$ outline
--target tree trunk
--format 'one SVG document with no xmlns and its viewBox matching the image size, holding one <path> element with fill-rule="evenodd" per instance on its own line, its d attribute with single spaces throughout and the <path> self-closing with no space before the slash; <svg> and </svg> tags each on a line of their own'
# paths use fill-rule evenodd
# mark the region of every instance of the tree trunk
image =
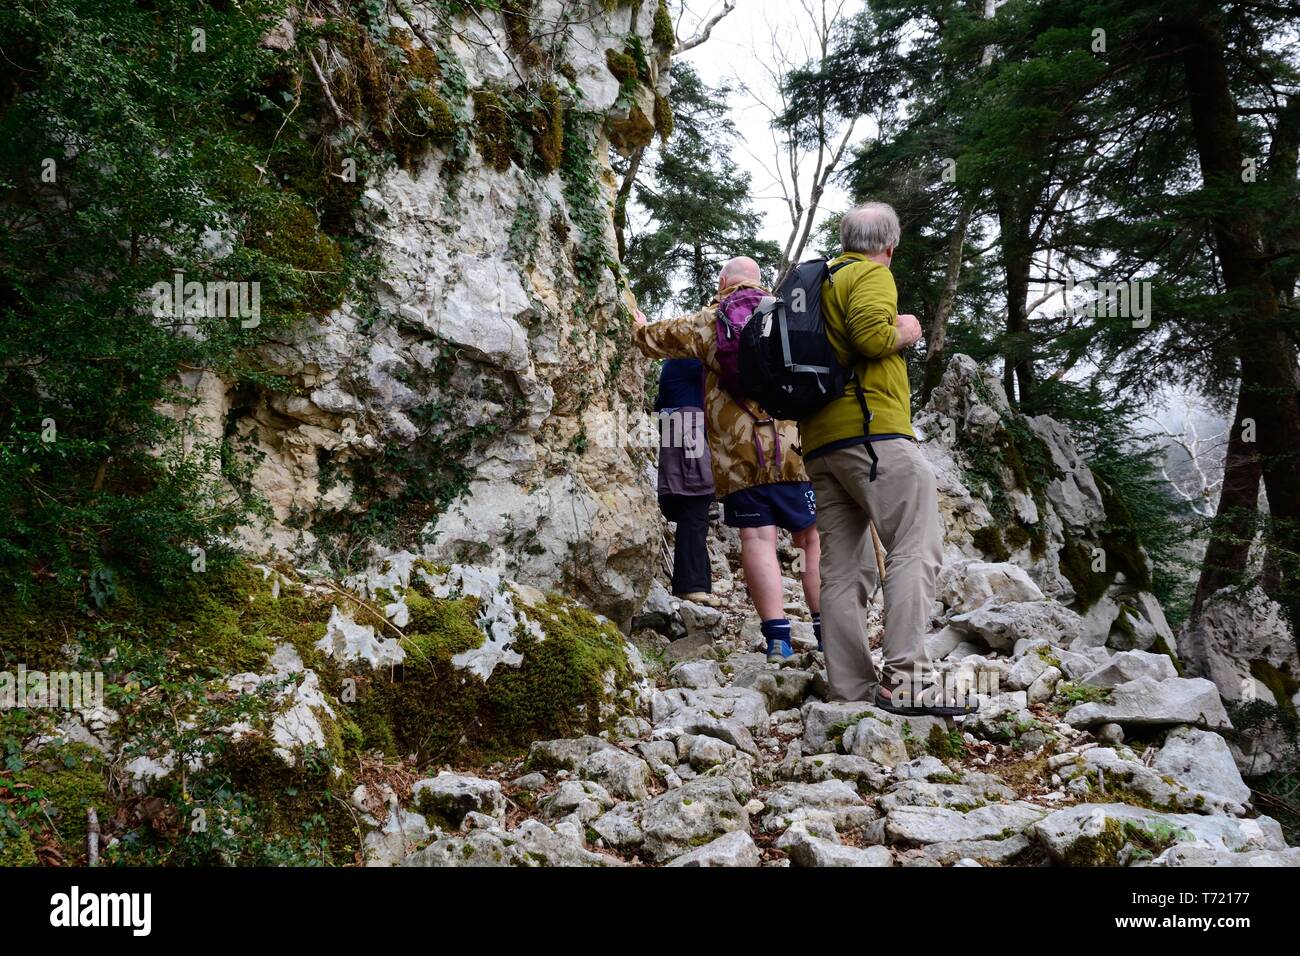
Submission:
<svg viewBox="0 0 1300 956">
<path fill-rule="evenodd" d="M 626 258 L 626 245 L 625 234 L 627 222 L 627 206 L 647 147 L 642 146 L 634 151 L 617 194 L 615 203 L 614 220 L 618 258 L 621 263 Z"/>
<path fill-rule="evenodd" d="M 1032 209 L 1034 191 L 1027 186 L 1017 194 L 999 193 L 995 199 L 999 218 L 1007 309 L 1007 319 L 1004 340 L 1004 384 L 1010 401 L 1023 407 L 1031 400 L 1034 392 L 1035 376 L 1027 310 L 1033 249 L 1030 233 L 1030 213 Z"/>
<path fill-rule="evenodd" d="M 1238 583 L 1246 569 L 1250 548 L 1258 526 L 1258 500 L 1261 475 L 1261 464 L 1256 444 L 1243 441 L 1243 420 L 1248 404 L 1244 390 L 1239 393 L 1237 409 L 1231 429 L 1225 461 L 1223 482 L 1206 552 L 1203 559 L 1192 610 L 1192 618 L 1198 617 L 1206 599 L 1220 588 Z"/>
<path fill-rule="evenodd" d="M 971 203 L 965 200 L 960 207 L 955 225 L 949 240 L 944 286 L 929 329 L 926 344 L 926 359 L 922 385 L 922 406 L 926 403 L 935 387 L 939 384 L 943 374 L 947 357 L 945 353 L 946 326 L 953 310 L 960 276 L 965 239 L 971 213 Z"/>
<path fill-rule="evenodd" d="M 1262 475 L 1270 507 L 1269 538 L 1280 560 L 1292 564 L 1291 573 L 1283 572 L 1279 597 L 1300 637 L 1300 576 L 1294 563 L 1300 555 L 1300 376 L 1294 346 L 1279 319 L 1279 298 L 1268 271 L 1259 216 L 1245 198 L 1236 202 L 1223 201 L 1211 217 L 1215 244 L 1229 296 L 1227 318 L 1237 345 L 1241 376 L 1238 414 L 1243 422 L 1253 420 Z M 1202 10 L 1178 24 L 1184 43 L 1184 67 L 1192 125 L 1206 190 L 1223 197 L 1239 196 L 1254 185 L 1241 182 L 1243 151 L 1235 104 L 1229 85 L 1223 37 L 1210 12 Z"/>
</svg>

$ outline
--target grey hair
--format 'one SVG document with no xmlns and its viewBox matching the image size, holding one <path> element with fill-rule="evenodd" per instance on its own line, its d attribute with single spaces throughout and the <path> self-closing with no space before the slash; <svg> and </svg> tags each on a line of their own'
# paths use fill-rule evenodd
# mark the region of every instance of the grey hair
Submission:
<svg viewBox="0 0 1300 956">
<path fill-rule="evenodd" d="M 887 204 L 880 202 L 868 202 L 845 213 L 841 220 L 840 237 L 843 251 L 873 254 L 881 252 L 887 248 L 898 246 L 901 230 L 896 211 Z"/>
</svg>

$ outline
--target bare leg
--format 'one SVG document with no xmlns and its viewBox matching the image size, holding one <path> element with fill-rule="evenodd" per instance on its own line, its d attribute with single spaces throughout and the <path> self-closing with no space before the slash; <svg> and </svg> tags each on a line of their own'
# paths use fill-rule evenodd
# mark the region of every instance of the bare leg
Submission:
<svg viewBox="0 0 1300 956">
<path fill-rule="evenodd" d="M 801 578 L 806 602 L 811 613 L 820 613 L 820 540 L 816 526 L 813 525 L 792 535 L 794 546 L 802 552 L 803 560 L 803 568 Z"/>
<path fill-rule="evenodd" d="M 778 619 L 785 617 L 780 566 L 776 554 L 776 530 L 773 525 L 755 528 L 741 528 L 742 563 L 748 592 L 762 621 Z"/>
</svg>

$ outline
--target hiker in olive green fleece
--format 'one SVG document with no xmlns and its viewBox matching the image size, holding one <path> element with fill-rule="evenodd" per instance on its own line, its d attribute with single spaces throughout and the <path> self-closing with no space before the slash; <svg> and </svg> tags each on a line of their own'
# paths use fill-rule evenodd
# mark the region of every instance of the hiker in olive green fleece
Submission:
<svg viewBox="0 0 1300 956">
<path fill-rule="evenodd" d="M 906 364 L 899 353 L 921 338 L 916 316 L 897 314 L 897 291 L 889 266 L 901 233 L 895 210 L 882 203 L 870 203 L 847 212 L 841 223 L 842 255 L 830 262 L 831 267 L 844 263 L 822 287 L 822 307 L 827 333 L 841 363 L 855 370 L 843 393 L 800 425 L 805 464 L 816 491 L 818 528 L 822 546 L 821 579 L 822 634 L 831 700 L 866 701 L 903 714 L 958 715 L 972 711 L 947 698 L 933 680 L 933 668 L 924 644 L 942 558 L 943 536 L 935 478 L 916 442 L 911 423 L 910 388 Z M 863 595 L 874 593 L 877 579 L 868 522 L 874 522 L 885 550 L 883 680 L 870 660 Z"/>
</svg>

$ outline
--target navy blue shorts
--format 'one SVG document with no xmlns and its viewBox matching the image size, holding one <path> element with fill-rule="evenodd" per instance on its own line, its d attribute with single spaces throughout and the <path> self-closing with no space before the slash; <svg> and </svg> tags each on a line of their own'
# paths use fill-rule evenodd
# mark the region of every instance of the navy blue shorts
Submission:
<svg viewBox="0 0 1300 956">
<path fill-rule="evenodd" d="M 779 482 L 757 486 L 727 495 L 723 500 L 725 524 L 730 527 L 743 528 L 763 527 L 775 525 L 791 532 L 804 530 L 815 522 L 815 495 L 811 482 Z"/>
</svg>

